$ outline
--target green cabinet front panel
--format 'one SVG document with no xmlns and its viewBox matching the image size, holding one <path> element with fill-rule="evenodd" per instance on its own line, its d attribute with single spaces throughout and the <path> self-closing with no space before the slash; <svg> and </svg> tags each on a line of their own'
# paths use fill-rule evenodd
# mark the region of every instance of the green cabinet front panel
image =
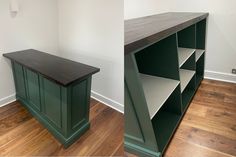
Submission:
<svg viewBox="0 0 236 157">
<path fill-rule="evenodd" d="M 39 73 L 33 71 L 13 61 L 12 62 L 13 73 L 14 77 L 16 90 L 16 98 L 46 127 L 65 147 L 69 146 L 81 136 L 90 127 L 89 118 L 90 90 L 91 92 L 91 76 L 86 77 L 82 80 L 72 83 L 71 85 L 65 86 L 60 85 L 55 82 L 48 79 Z"/>
<path fill-rule="evenodd" d="M 50 121 L 55 125 L 60 128 L 62 127 L 61 118 L 61 90 L 59 85 L 55 83 L 44 78 L 43 77 L 42 86 L 41 84 L 42 90 L 42 96 L 43 94 L 42 100 L 43 112 Z"/>
<path fill-rule="evenodd" d="M 27 69 L 25 70 L 26 74 L 26 81 L 27 79 L 26 84 L 27 82 L 26 87 L 28 92 L 27 95 L 28 93 L 28 98 L 30 105 L 36 109 L 36 110 L 40 111 L 41 109 L 40 93 L 39 84 L 39 76 L 35 73 L 30 70 Z"/>
<path fill-rule="evenodd" d="M 13 72 L 14 70 L 14 77 L 16 90 L 16 94 L 20 97 L 24 99 L 26 99 L 26 92 L 25 85 L 24 74 L 23 67 L 20 65 L 16 63 L 12 64 L 14 65 Z"/>
</svg>

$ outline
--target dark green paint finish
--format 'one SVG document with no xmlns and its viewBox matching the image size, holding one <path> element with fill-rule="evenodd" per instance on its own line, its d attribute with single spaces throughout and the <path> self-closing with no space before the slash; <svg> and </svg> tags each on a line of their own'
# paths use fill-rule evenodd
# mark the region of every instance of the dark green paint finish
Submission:
<svg viewBox="0 0 236 157">
<path fill-rule="evenodd" d="M 188 59 L 180 68 L 183 69 L 191 70 L 195 71 L 196 69 L 195 54 L 194 52 Z"/>
<path fill-rule="evenodd" d="M 196 82 L 195 84 L 196 80 L 196 75 L 194 75 L 186 87 L 182 93 L 182 112 L 184 113 L 187 109 L 195 93 L 196 89 L 196 84 L 195 86 Z"/>
<path fill-rule="evenodd" d="M 41 111 L 41 106 L 40 93 L 40 89 L 38 85 L 39 83 L 39 76 L 35 73 L 30 70 L 26 69 L 25 70 L 26 78 L 26 82 L 27 94 L 28 100 L 31 106 L 35 108 L 36 110 Z"/>
<path fill-rule="evenodd" d="M 205 60 L 205 52 L 204 52 L 201 57 L 200 57 L 196 63 L 196 82 L 197 86 L 201 84 L 200 83 L 202 80 L 204 76 L 204 72 Z"/>
<path fill-rule="evenodd" d="M 174 34 L 170 36 L 146 48 L 135 54 L 139 71 L 140 72 L 146 74 L 162 77 L 178 80 L 179 80 L 178 59 L 176 36 L 176 34 Z"/>
<path fill-rule="evenodd" d="M 124 143 L 125 147 L 125 151 L 132 153 L 132 154 L 136 154 L 137 156 L 144 157 L 162 157 L 161 153 L 160 152 L 152 151 L 148 149 L 146 149 L 135 144 L 131 143 L 125 141 Z"/>
<path fill-rule="evenodd" d="M 178 35 L 178 45 L 179 47 L 190 48 L 195 48 L 196 46 L 196 28 L 195 24 L 182 30 L 177 33 Z"/>
<path fill-rule="evenodd" d="M 206 32 L 206 27 L 207 19 L 205 19 L 201 21 L 196 24 L 196 40 L 197 38 L 196 43 L 196 48 L 199 49 L 205 49 Z"/>
<path fill-rule="evenodd" d="M 159 148 L 159 151 L 163 153 L 165 150 L 177 126 L 181 117 L 182 112 L 180 92 L 180 85 L 177 86 L 177 87 L 171 95 L 163 105 L 152 120 L 152 122 L 156 138 L 157 143 Z"/>
<path fill-rule="evenodd" d="M 156 144 L 155 136 L 149 114 L 146 102 L 141 83 L 138 76 L 138 70 L 135 58 L 133 54 L 129 54 L 125 56 L 125 91 L 126 89 L 125 98 L 125 133 L 125 148 L 130 149 L 134 148 L 135 147 L 130 145 L 131 143 L 136 146 L 136 149 L 141 148 L 142 148 L 142 150 L 138 150 L 144 153 L 147 152 L 158 152 L 157 142 Z M 133 111 L 130 112 L 129 109 L 130 107 Z M 126 123 L 128 122 L 132 124 L 130 124 Z M 134 131 L 135 133 L 132 132 Z"/>
<path fill-rule="evenodd" d="M 137 118 L 137 114 L 134 108 L 134 104 L 133 104 L 129 93 L 127 87 L 127 85 L 125 85 L 125 104 L 129 104 L 125 106 L 125 112 L 126 110 L 129 114 L 125 120 L 125 127 L 126 131 L 125 134 L 126 138 L 132 139 L 141 143 L 144 143 L 144 139 L 143 134 L 141 129 L 141 125 L 138 119 Z"/>
<path fill-rule="evenodd" d="M 26 99 L 26 93 L 25 78 L 24 80 L 25 76 L 24 71 L 22 66 L 16 63 L 14 63 L 12 62 L 14 66 L 13 70 L 14 74 L 15 85 L 16 89 L 16 94 L 20 97 Z"/>
<path fill-rule="evenodd" d="M 71 85 L 68 89 L 69 100 L 70 108 L 68 108 L 69 112 L 71 113 L 68 118 L 70 120 L 68 124 L 70 124 L 68 126 L 69 134 L 74 134 L 80 128 L 85 125 L 89 122 L 89 109 L 91 89 L 91 77 L 90 77 L 86 79 L 80 82 L 81 83 L 76 82 Z"/>
<path fill-rule="evenodd" d="M 59 128 L 63 127 L 62 126 L 61 117 L 62 117 L 61 112 L 62 112 L 61 105 L 61 89 L 60 85 L 57 84 L 44 78 L 42 78 L 42 85 L 41 83 L 42 95 L 43 95 L 42 98 L 43 112 L 46 116 L 53 124 Z"/>
<path fill-rule="evenodd" d="M 151 45 L 140 50 L 136 50 L 133 52 L 125 55 L 125 150 L 136 155 L 148 157 L 161 156 L 165 151 L 173 135 L 189 105 L 204 75 L 204 68 L 205 52 L 196 63 L 195 58 L 195 53 L 191 55 L 188 59 L 180 68 L 196 71 L 196 73 L 192 78 L 182 93 L 179 84 L 176 88 L 154 117 L 154 118 L 150 120 L 148 109 L 139 76 L 139 73 L 143 73 L 156 76 L 178 80 L 180 80 L 177 48 L 179 47 L 205 49 L 205 35 L 206 19 L 196 23 L 187 28 Z"/>
<path fill-rule="evenodd" d="M 73 83 L 66 87 L 58 84 L 47 79 L 40 74 L 32 71 L 25 67 L 17 63 L 12 61 L 12 66 L 16 89 L 16 98 L 44 125 L 64 146 L 66 148 L 74 142 L 81 136 L 90 128 L 89 117 L 89 109 L 91 86 L 91 76 L 79 81 Z"/>
</svg>

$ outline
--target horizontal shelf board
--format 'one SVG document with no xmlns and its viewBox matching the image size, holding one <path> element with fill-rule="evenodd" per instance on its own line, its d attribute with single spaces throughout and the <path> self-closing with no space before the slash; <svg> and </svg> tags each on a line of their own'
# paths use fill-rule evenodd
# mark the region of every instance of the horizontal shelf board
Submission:
<svg viewBox="0 0 236 157">
<path fill-rule="evenodd" d="M 140 73 L 140 76 L 144 92 L 151 120 L 171 94 L 178 85 L 180 81 L 159 77 L 143 74 Z"/>
<path fill-rule="evenodd" d="M 179 63 L 179 67 L 181 67 L 187 60 L 195 51 L 195 49 L 185 48 L 178 48 L 178 53 Z"/>
<path fill-rule="evenodd" d="M 183 92 L 187 85 L 190 81 L 194 75 L 195 73 L 195 71 L 183 69 L 180 69 L 180 80 L 181 88 L 181 92 Z"/>
<path fill-rule="evenodd" d="M 200 49 L 196 49 L 195 55 L 196 55 L 195 59 L 196 57 L 196 63 L 198 60 L 205 51 L 205 50 Z"/>
<path fill-rule="evenodd" d="M 174 132 L 178 125 L 179 121 L 181 117 L 181 115 L 176 114 L 164 111 L 160 111 L 157 116 L 152 121 L 154 122 L 152 122 L 154 129 L 155 135 L 156 133 L 156 138 L 158 146 L 159 151 L 164 152 L 166 147 L 170 140 L 173 135 Z"/>
</svg>

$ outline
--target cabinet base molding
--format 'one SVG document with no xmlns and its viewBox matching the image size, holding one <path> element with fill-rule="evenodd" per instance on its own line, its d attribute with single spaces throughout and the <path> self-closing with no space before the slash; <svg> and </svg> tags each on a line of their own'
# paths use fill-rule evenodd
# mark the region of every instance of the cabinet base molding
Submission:
<svg viewBox="0 0 236 157">
<path fill-rule="evenodd" d="M 148 150 L 150 149 L 146 149 L 137 145 L 127 142 L 124 142 L 125 150 L 126 151 L 140 156 L 145 157 L 162 157 L 160 153 L 154 151 Z"/>
</svg>

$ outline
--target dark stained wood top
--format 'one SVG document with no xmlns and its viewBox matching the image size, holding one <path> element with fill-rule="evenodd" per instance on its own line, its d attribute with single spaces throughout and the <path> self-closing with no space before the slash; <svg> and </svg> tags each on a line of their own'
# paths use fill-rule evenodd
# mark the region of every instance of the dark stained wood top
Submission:
<svg viewBox="0 0 236 157">
<path fill-rule="evenodd" d="M 29 49 L 29 50 L 20 51 L 9 53 L 3 54 L 3 56 L 8 58 L 32 70 L 41 74 L 45 77 L 51 80 L 64 86 L 66 86 L 78 80 L 82 80 L 88 76 L 93 74 L 99 71 L 100 69 L 80 63 L 59 57 L 46 53 L 38 51 L 33 49 Z"/>
<path fill-rule="evenodd" d="M 125 20 L 125 42 L 124 46 L 125 50 L 125 54 L 127 54 L 131 52 L 135 52 L 150 45 L 175 33 L 183 29 L 204 19 L 208 17 L 208 13 L 190 13 L 172 12 L 168 12 L 170 13 L 166 13 L 149 16 L 138 18 L 127 20 Z"/>
</svg>

